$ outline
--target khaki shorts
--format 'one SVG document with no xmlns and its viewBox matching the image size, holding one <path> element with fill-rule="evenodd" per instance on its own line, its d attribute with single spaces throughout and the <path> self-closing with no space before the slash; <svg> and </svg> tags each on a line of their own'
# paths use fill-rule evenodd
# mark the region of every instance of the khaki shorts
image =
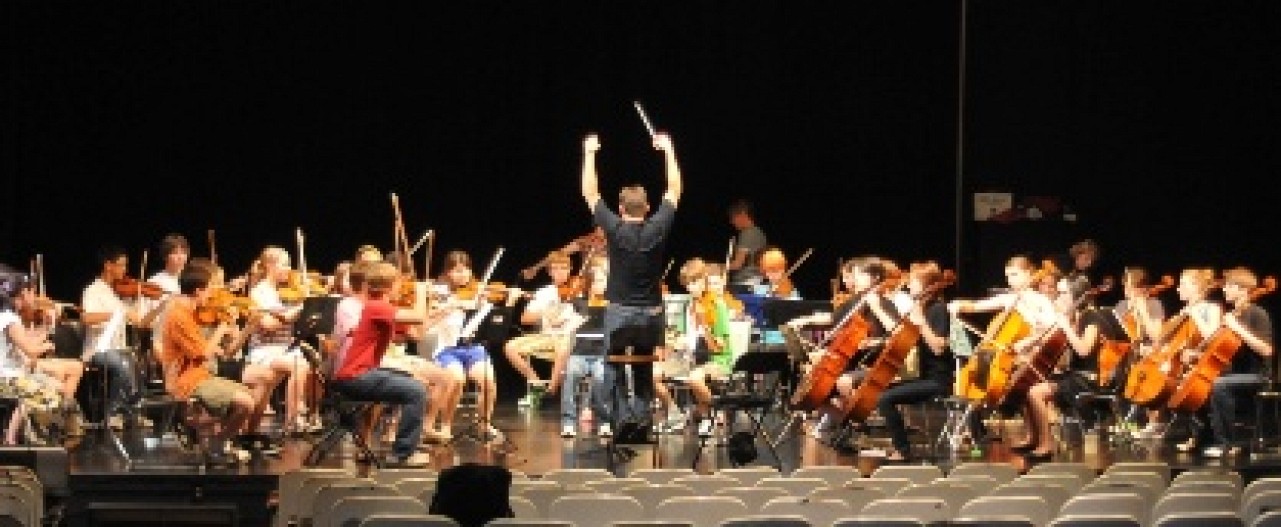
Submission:
<svg viewBox="0 0 1281 527">
<path fill-rule="evenodd" d="M 529 334 L 513 338 L 509 343 L 522 355 L 549 361 L 554 360 L 556 353 L 560 350 L 568 349 L 570 342 L 569 335 L 549 334 Z"/>
<path fill-rule="evenodd" d="M 192 393 L 192 397 L 198 400 L 206 409 L 209 413 L 217 417 L 225 417 L 230 411 L 234 397 L 242 391 L 248 393 L 248 388 L 242 384 L 225 378 L 217 377 L 212 377 L 199 383 Z"/>
</svg>

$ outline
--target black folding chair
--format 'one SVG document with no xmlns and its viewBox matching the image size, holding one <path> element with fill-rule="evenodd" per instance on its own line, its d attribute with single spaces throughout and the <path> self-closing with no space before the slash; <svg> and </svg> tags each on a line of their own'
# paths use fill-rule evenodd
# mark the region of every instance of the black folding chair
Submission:
<svg viewBox="0 0 1281 527">
<path fill-rule="evenodd" d="M 778 402 L 784 382 L 791 375 L 792 363 L 787 351 L 755 351 L 742 354 L 734 364 L 726 389 L 721 394 L 714 394 L 711 405 L 713 412 L 724 412 L 727 417 L 729 459 L 734 466 L 741 466 L 755 460 L 756 445 L 755 440 L 760 439 L 770 451 L 776 468 L 782 471 L 782 462 L 774 444 L 765 432 L 765 418 Z M 741 413 L 749 419 L 750 431 L 733 433 L 734 417 Z M 696 468 L 707 438 L 700 438 L 700 448 L 693 461 Z"/>
</svg>

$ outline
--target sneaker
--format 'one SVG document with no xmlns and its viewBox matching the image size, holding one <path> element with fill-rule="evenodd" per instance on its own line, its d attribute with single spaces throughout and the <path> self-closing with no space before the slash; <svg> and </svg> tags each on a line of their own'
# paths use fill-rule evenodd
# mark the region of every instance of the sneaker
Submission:
<svg viewBox="0 0 1281 527">
<path fill-rule="evenodd" d="M 488 442 L 499 443 L 503 442 L 504 438 L 503 432 L 492 425 L 489 425 L 487 429 L 483 435 L 487 443 Z"/>
<path fill-rule="evenodd" d="M 519 398 L 516 405 L 520 408 L 527 408 L 533 406 L 535 397 L 532 393 L 527 393 Z"/>
<path fill-rule="evenodd" d="M 1187 453 L 1195 451 L 1197 447 L 1197 442 L 1195 438 L 1191 438 L 1187 440 L 1176 445 L 1176 451 L 1183 453 Z M 1208 449 L 1216 447 L 1207 447 L 1206 451 Z"/>
<path fill-rule="evenodd" d="M 704 438 L 712 437 L 713 431 L 713 420 L 704 418 L 699 421 L 697 431 L 698 436 Z"/>
<path fill-rule="evenodd" d="M 598 436 L 603 438 L 607 438 L 612 437 L 612 429 L 610 423 L 602 423 L 599 427 L 598 432 Z"/>
<path fill-rule="evenodd" d="M 1208 458 L 1219 458 L 1223 456 L 1225 452 L 1224 447 L 1217 445 L 1213 445 L 1207 447 L 1202 450 L 1202 456 Z"/>
<path fill-rule="evenodd" d="M 404 457 L 397 456 L 393 454 L 388 456 L 385 462 L 386 466 L 392 468 L 421 468 L 428 467 L 431 461 L 431 457 L 425 453 L 417 452 L 408 456 Z"/>
<path fill-rule="evenodd" d="M 811 438 L 819 439 L 823 439 L 827 433 L 831 431 L 832 425 L 830 415 L 825 413 L 821 416 L 819 420 L 810 431 Z"/>
<path fill-rule="evenodd" d="M 561 433 L 561 438 L 574 438 L 576 435 L 576 429 L 575 425 L 571 424 L 566 424 L 562 426 Z"/>
</svg>

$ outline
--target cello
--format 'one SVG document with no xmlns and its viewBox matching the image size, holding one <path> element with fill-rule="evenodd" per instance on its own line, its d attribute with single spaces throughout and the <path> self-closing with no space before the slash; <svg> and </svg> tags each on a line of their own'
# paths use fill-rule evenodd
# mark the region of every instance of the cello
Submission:
<svg viewBox="0 0 1281 527">
<path fill-rule="evenodd" d="M 870 295 L 861 295 L 856 304 L 833 327 L 832 331 L 821 346 L 824 350 L 823 356 L 811 369 L 809 373 L 798 385 L 792 397 L 791 402 L 795 409 L 808 411 L 820 408 L 831 393 L 849 361 L 859 350 L 859 346 L 866 337 L 871 328 L 871 323 L 860 314 Z M 874 285 L 868 291 L 876 290 L 880 292 L 896 289 L 901 278 L 896 275 L 888 275 L 881 284 Z"/>
<path fill-rule="evenodd" d="M 1157 349 L 1139 361 L 1128 376 L 1124 394 L 1127 399 L 1136 404 L 1147 407 L 1156 407 L 1164 405 L 1168 400 L 1177 386 L 1172 375 L 1182 350 L 1196 345 L 1202 341 L 1202 336 L 1186 308 L 1164 323 L 1159 336 Z"/>
<path fill-rule="evenodd" d="M 1121 363 L 1143 339 L 1143 332 L 1136 311 L 1137 302 L 1131 301 L 1125 313 L 1119 316 L 1120 325 L 1127 336 L 1127 340 L 1120 340 L 1104 339 L 1100 346 L 1097 357 L 1099 381 L 1099 386 L 1106 387 L 1111 385 Z M 1143 301 L 1171 287 L 1174 283 L 1173 277 L 1169 275 L 1164 275 L 1159 283 L 1144 288 Z"/>
<path fill-rule="evenodd" d="M 1019 363 L 1016 370 L 1009 373 L 1010 381 L 1004 384 L 999 394 L 989 393 L 989 400 L 996 400 L 1000 405 L 1010 394 L 1024 392 L 1035 384 L 1048 379 L 1064 358 L 1064 354 L 1070 347 L 1063 329 L 1056 321 L 1038 335 L 1032 342 L 1033 352 L 1024 360 L 1016 359 Z M 1076 312 L 1090 299 L 1112 288 L 1112 277 L 1104 277 L 1098 285 L 1083 292 L 1073 303 L 1069 312 Z"/>
<path fill-rule="evenodd" d="M 910 320 L 907 314 L 902 314 L 896 326 L 890 333 L 885 345 L 850 398 L 841 407 L 840 416 L 843 420 L 850 419 L 862 422 L 866 420 L 876 406 L 882 392 L 887 389 L 902 369 L 908 354 L 916 345 L 920 338 L 920 327 Z M 923 307 L 940 291 L 955 282 L 955 274 L 950 270 L 944 270 L 938 280 L 926 287 L 912 299 Z"/>
<path fill-rule="evenodd" d="M 1170 409 L 1191 412 L 1199 410 L 1208 399 L 1214 380 L 1230 367 L 1235 354 L 1243 346 L 1243 341 L 1239 335 L 1224 324 L 1220 324 L 1213 334 L 1204 341 L 1200 355 L 1195 364 L 1183 375 L 1168 404 Z M 1258 297 L 1273 292 L 1276 288 L 1276 278 L 1267 276 L 1260 286 L 1248 292 L 1248 300 L 1231 312 L 1235 316 L 1239 316 L 1245 307 L 1254 302 Z"/>
<path fill-rule="evenodd" d="M 986 402 L 993 404 L 999 402 L 999 398 L 991 397 L 989 391 L 1003 397 L 1001 384 L 1009 378 L 993 378 L 992 372 L 1009 372 L 1013 370 L 1013 362 L 1017 354 L 1013 349 L 1013 344 L 1031 335 L 1032 325 L 1015 308 L 1018 303 L 1017 299 L 992 318 L 970 358 L 958 373 L 955 389 L 955 396 L 975 403 Z M 1028 287 L 1043 279 L 1046 275 L 1058 271 L 1051 260 L 1043 260 L 1041 269 L 1037 270 L 1030 279 Z"/>
</svg>

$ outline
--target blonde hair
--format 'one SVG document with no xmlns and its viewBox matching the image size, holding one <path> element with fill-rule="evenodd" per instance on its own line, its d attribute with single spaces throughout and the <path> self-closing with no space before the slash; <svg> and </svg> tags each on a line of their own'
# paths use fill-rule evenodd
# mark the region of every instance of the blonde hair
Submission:
<svg viewBox="0 0 1281 527">
<path fill-rule="evenodd" d="M 391 289 L 399 275 L 399 273 L 394 264 L 387 262 L 370 262 L 370 269 L 365 281 L 368 294 L 373 297 L 385 295 Z"/>
<path fill-rule="evenodd" d="M 1183 270 L 1182 276 L 1187 278 L 1203 290 L 1208 290 L 1214 281 L 1215 275 L 1215 271 L 1210 268 L 1188 268 Z"/>
<path fill-rule="evenodd" d="M 701 258 L 695 257 L 688 260 L 681 266 L 678 277 L 679 281 L 682 286 L 687 286 L 694 281 L 702 279 L 707 275 L 707 263 Z"/>
<path fill-rule="evenodd" d="M 1223 279 L 1225 283 L 1235 285 L 1250 290 L 1257 288 L 1259 284 L 1259 280 L 1253 271 L 1244 267 L 1239 266 L 1223 271 Z"/>
</svg>

